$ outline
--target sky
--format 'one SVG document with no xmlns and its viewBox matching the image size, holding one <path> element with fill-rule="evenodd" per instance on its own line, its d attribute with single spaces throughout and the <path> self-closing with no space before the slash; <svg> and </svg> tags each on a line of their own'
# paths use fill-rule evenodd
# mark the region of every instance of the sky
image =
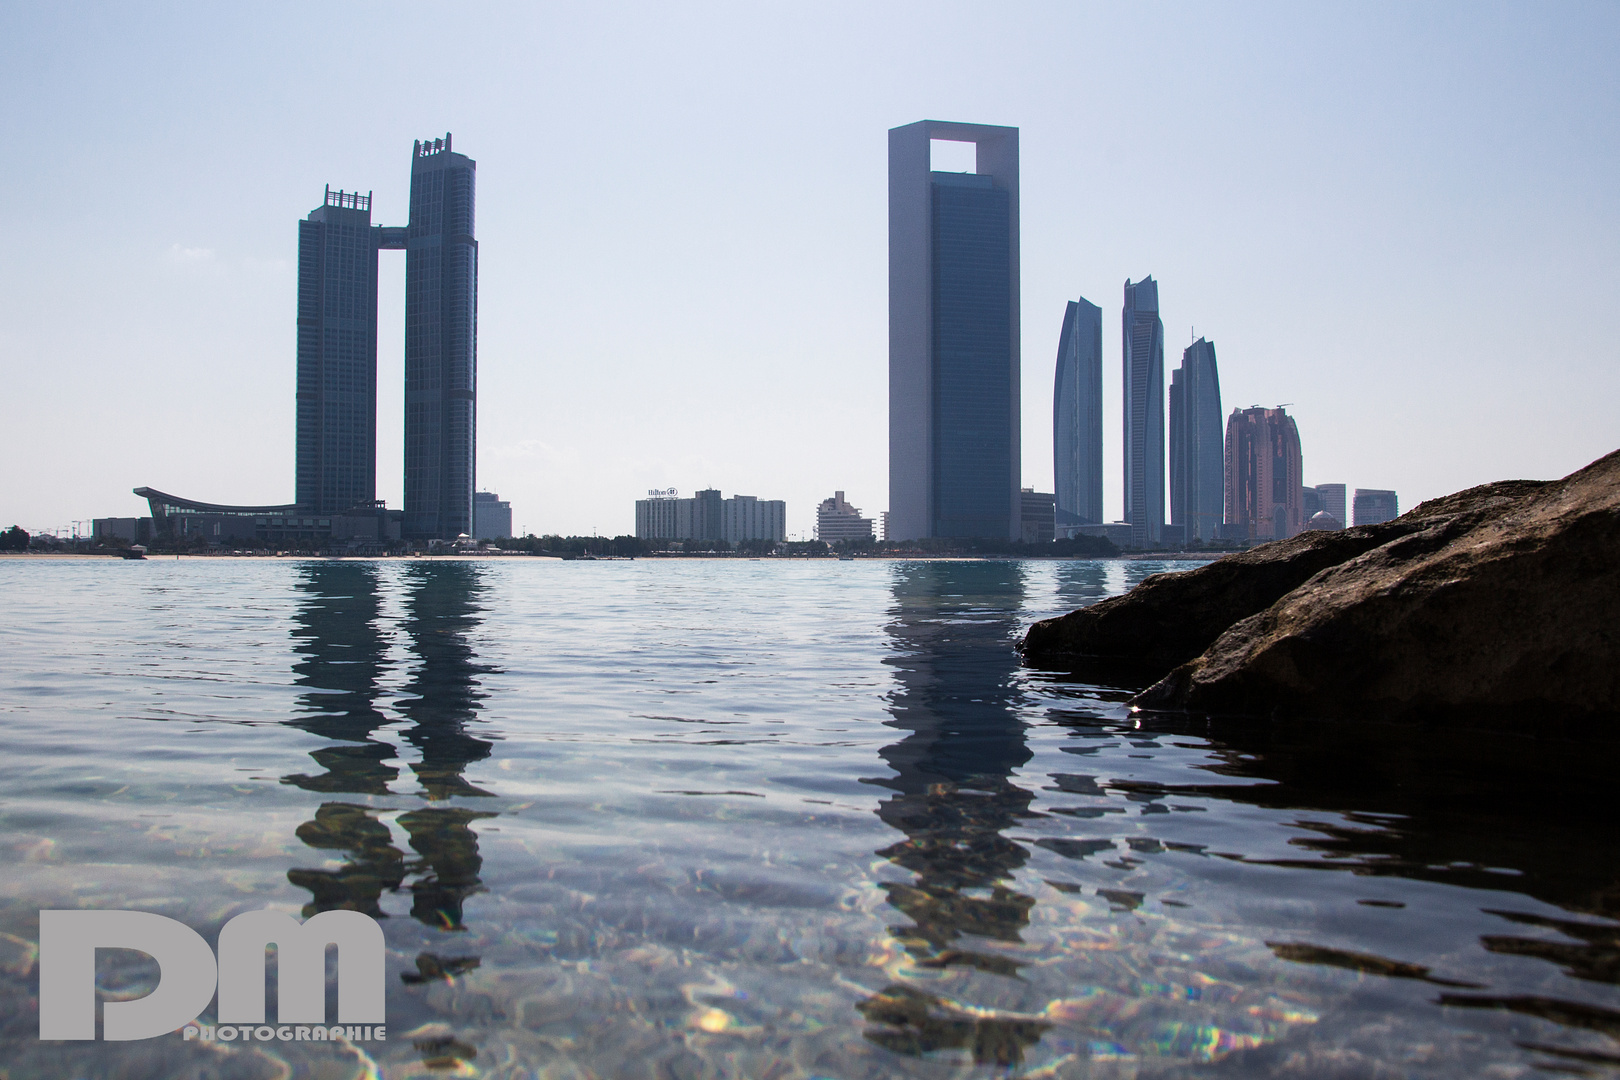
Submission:
<svg viewBox="0 0 1620 1080">
<path fill-rule="evenodd" d="M 1159 280 L 1168 376 L 1194 332 L 1216 343 L 1224 408 L 1286 404 L 1301 429 L 1305 482 L 1397 489 L 1402 506 L 1492 479 L 1559 477 L 1620 446 L 1620 8 L 1616 3 L 880 4 L 55 4 L 0 0 L 0 127 L 13 146 L 0 178 L 0 522 L 38 531 L 147 512 L 136 485 L 209 501 L 262 505 L 292 500 L 296 227 L 331 187 L 373 192 L 373 221 L 404 225 L 412 140 L 444 135 L 479 164 L 478 486 L 510 500 L 520 532 L 631 533 L 634 500 L 653 487 L 786 499 L 789 534 L 810 536 L 816 503 L 839 490 L 872 517 L 887 506 L 887 129 L 923 119 L 1018 126 L 1021 152 L 1023 485 L 1052 490 L 1052 374 L 1065 301 L 1083 296 L 1104 308 L 1105 513 L 1121 512 L 1120 310 L 1125 279 Z M 378 495 L 397 508 L 402 490 L 403 256 L 380 253 Z"/>
</svg>

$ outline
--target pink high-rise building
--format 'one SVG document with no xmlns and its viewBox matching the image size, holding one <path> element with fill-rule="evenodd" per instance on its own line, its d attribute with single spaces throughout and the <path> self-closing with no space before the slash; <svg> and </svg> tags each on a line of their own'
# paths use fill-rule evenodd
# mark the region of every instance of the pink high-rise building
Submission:
<svg viewBox="0 0 1620 1080">
<path fill-rule="evenodd" d="M 1295 422 L 1282 408 L 1268 408 L 1235 409 L 1228 419 L 1225 448 L 1225 534 L 1264 542 L 1294 536 L 1304 528 L 1301 442 Z"/>
</svg>

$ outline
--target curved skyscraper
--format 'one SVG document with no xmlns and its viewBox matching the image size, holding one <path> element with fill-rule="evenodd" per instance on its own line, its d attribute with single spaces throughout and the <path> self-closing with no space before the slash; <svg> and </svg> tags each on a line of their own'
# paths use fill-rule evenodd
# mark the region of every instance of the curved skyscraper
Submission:
<svg viewBox="0 0 1620 1080">
<path fill-rule="evenodd" d="M 1018 133 L 1017 128 L 923 121 L 889 131 L 889 253 L 890 267 L 889 504 L 887 540 L 937 537 L 1019 538 L 1021 534 L 1020 457 L 1020 355 Z M 932 172 L 931 141 L 973 142 L 976 148 L 976 173 Z"/>
<path fill-rule="evenodd" d="M 1124 517 L 1132 525 L 1131 546 L 1141 548 L 1159 545 L 1165 516 L 1165 438 L 1164 415 L 1163 337 L 1156 282 L 1150 276 L 1134 284 L 1126 279 L 1122 320 L 1123 384 Z"/>
<path fill-rule="evenodd" d="M 1068 302 L 1060 336 L 1054 384 L 1053 430 L 1056 525 L 1099 524 L 1103 522 L 1102 497 L 1102 374 L 1101 309 L 1083 298 Z"/>
<path fill-rule="evenodd" d="M 474 532 L 476 429 L 476 390 L 477 242 L 474 237 L 476 163 L 453 151 L 448 137 L 416 144 L 413 154 L 406 266 L 404 528 L 406 538 L 451 538 Z"/>
<path fill-rule="evenodd" d="M 1224 485 L 1223 422 L 1215 347 L 1202 337 L 1184 351 L 1181 367 L 1173 372 L 1169 393 L 1169 420 L 1171 523 L 1183 527 L 1185 540 L 1214 541 L 1224 513 Z"/>
</svg>

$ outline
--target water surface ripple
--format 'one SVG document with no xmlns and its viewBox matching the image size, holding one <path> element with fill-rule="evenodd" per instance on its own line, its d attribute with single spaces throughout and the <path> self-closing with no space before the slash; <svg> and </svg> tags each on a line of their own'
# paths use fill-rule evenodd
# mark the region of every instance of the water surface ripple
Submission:
<svg viewBox="0 0 1620 1080">
<path fill-rule="evenodd" d="M 1607 755 L 1592 748 L 1465 732 L 1207 721 L 1129 713 L 1130 677 L 1093 682 L 1021 668 L 1011 646 L 1028 622 L 1122 592 L 1150 573 L 1187 566 L 1146 562 L 510 561 L 0 561 L 0 713 L 7 749 L 0 761 L 0 1053 L 7 1077 L 822 1077 L 1515 1077 L 1620 1073 L 1620 838 Z M 387 1044 L 40 1043 L 37 1039 L 37 912 L 42 908 L 137 908 L 181 919 L 211 939 L 233 914 L 267 906 L 303 916 L 346 907 L 380 918 L 390 947 Z M 110 999 L 146 994 L 158 969 L 139 953 L 105 951 L 97 982 Z"/>
</svg>

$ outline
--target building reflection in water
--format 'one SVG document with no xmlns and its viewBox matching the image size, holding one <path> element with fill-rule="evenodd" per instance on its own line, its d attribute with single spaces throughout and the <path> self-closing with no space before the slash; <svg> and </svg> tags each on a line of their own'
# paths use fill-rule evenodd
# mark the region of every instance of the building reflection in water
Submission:
<svg viewBox="0 0 1620 1080">
<path fill-rule="evenodd" d="M 1030 759 L 1023 724 L 1014 710 L 1017 614 L 1024 593 L 1023 568 L 1015 562 L 905 563 L 895 568 L 891 659 L 897 685 L 891 699 L 889 724 L 907 734 L 881 752 L 897 776 L 869 781 L 892 790 L 876 813 L 906 838 L 877 852 L 913 875 L 911 883 L 885 883 L 890 903 L 910 921 L 891 930 L 918 968 L 970 970 L 1017 978 L 1019 963 L 990 943 L 1019 941 L 1035 901 L 1009 885 L 1029 851 L 1002 834 L 1030 812 L 1033 793 L 1010 781 L 1014 771 Z M 968 1050 L 980 1063 L 1014 1064 L 1040 1036 L 1046 1024 L 967 1011 L 916 987 L 896 982 L 860 1004 L 871 1040 L 898 1053 L 920 1054 L 935 1050 Z"/>
<path fill-rule="evenodd" d="M 330 741 L 310 754 L 323 773 L 286 775 L 282 782 L 325 795 L 350 794 L 385 797 L 400 771 L 386 762 L 397 755 L 393 745 L 374 736 L 391 719 L 377 708 L 382 679 L 392 666 L 381 624 L 381 599 L 376 565 L 367 563 L 320 562 L 301 567 L 297 587 L 303 598 L 294 615 L 295 684 L 305 688 L 299 699 L 301 714 L 288 723 Z M 393 845 L 390 830 L 368 805 L 330 800 L 296 830 L 298 838 L 317 851 L 340 853 L 344 864 L 336 869 L 291 869 L 288 880 L 312 894 L 304 916 L 335 908 L 352 909 L 382 919 L 381 892 L 398 890 L 405 876 L 404 855 Z"/>
<path fill-rule="evenodd" d="M 295 684 L 306 689 L 298 699 L 302 715 L 289 723 L 332 743 L 310 754 L 325 773 L 288 776 L 284 781 L 313 792 L 386 795 L 399 770 L 383 763 L 395 756 L 394 747 L 372 736 L 390 720 L 376 706 L 380 681 L 391 666 L 379 621 L 381 606 L 375 565 L 357 563 L 314 563 L 302 568 L 297 586 L 305 598 L 294 615 Z"/>
<path fill-rule="evenodd" d="M 414 723 L 404 736 L 420 756 L 411 766 L 426 798 L 436 805 L 456 797 L 488 797 L 493 793 L 470 784 L 462 775 L 467 766 L 489 756 L 493 743 L 467 733 L 481 706 L 477 679 L 493 669 L 478 663 L 469 637 L 480 622 L 481 570 L 465 561 L 413 565 L 407 572 L 408 600 L 404 628 L 417 663 L 398 710 Z M 482 861 L 470 822 L 495 815 L 441 804 L 404 813 L 398 818 L 419 858 L 412 863 L 413 917 L 446 930 L 462 930 L 464 900 L 483 889 L 479 876 Z"/>
<path fill-rule="evenodd" d="M 1117 574 L 1117 564 L 1111 560 L 1076 559 L 1055 561 L 1050 564 L 1056 588 L 1058 607 L 1063 610 L 1070 610 L 1091 605 L 1111 595 L 1111 575 Z"/>
<path fill-rule="evenodd" d="M 467 563 L 414 564 L 404 572 L 405 610 L 402 626 L 414 664 L 402 698 L 394 700 L 393 709 L 412 723 L 403 738 L 417 753 L 411 767 L 426 803 L 397 817 L 413 852 L 402 851 L 378 813 L 389 809 L 357 802 L 327 801 L 296 831 L 300 840 L 318 851 L 340 853 L 344 864 L 336 869 L 291 869 L 288 880 L 312 893 L 305 916 L 332 909 L 353 909 L 383 919 L 380 895 L 406 888 L 412 893 L 412 916 L 445 932 L 463 929 L 463 906 L 468 897 L 484 889 L 479 876 L 482 861 L 471 822 L 494 814 L 447 804 L 456 798 L 481 798 L 493 794 L 466 781 L 465 767 L 490 755 L 493 743 L 467 732 L 480 710 L 479 678 L 491 669 L 477 662 L 469 637 L 479 623 L 480 571 Z M 297 584 L 304 598 L 295 616 L 296 682 L 308 690 L 298 699 L 303 714 L 288 723 L 331 741 L 311 754 L 324 773 L 288 775 L 282 782 L 324 794 L 387 796 L 400 771 L 385 762 L 397 756 L 397 748 L 375 736 L 392 719 L 378 708 L 382 679 L 390 668 L 377 569 L 374 563 L 310 563 Z M 416 961 L 421 974 L 442 975 L 476 966 L 476 958 L 442 958 L 426 953 Z"/>
</svg>

